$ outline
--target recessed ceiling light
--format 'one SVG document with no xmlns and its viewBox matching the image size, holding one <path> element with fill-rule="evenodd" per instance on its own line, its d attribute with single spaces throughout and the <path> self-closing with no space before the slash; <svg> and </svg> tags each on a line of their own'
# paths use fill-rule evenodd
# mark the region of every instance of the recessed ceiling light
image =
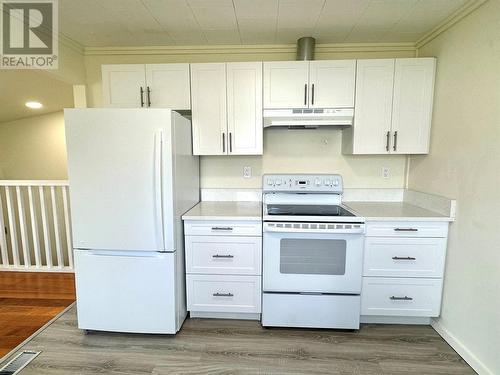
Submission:
<svg viewBox="0 0 500 375">
<path fill-rule="evenodd" d="M 39 109 L 43 107 L 43 105 L 39 102 L 34 101 L 30 101 L 25 103 L 26 107 L 30 108 L 31 109 Z"/>
</svg>

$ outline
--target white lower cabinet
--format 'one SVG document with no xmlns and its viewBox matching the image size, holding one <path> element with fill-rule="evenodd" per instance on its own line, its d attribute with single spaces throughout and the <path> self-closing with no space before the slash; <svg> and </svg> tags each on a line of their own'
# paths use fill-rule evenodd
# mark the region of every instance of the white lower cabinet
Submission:
<svg viewBox="0 0 500 375">
<path fill-rule="evenodd" d="M 416 222 L 403 221 L 399 222 L 369 222 L 366 226 L 366 231 L 363 272 L 363 280 L 361 298 L 361 321 L 376 323 L 429 323 L 430 318 L 439 316 L 440 312 L 448 229 L 448 222 Z"/>
<path fill-rule="evenodd" d="M 209 275 L 197 275 L 187 274 L 187 306 L 189 311 L 219 312 L 232 313 L 261 313 L 261 280 L 260 276 Z"/>
<path fill-rule="evenodd" d="M 240 221 L 220 220 L 216 221 L 202 220 L 188 220 L 184 222 L 185 232 L 186 277 L 187 293 L 187 307 L 193 317 L 251 319 L 260 320 L 262 287 L 261 283 L 262 261 L 262 223 L 258 221 Z"/>
<path fill-rule="evenodd" d="M 363 277 L 363 288 L 361 308 L 361 315 L 368 315 L 399 316 L 414 317 L 435 317 L 439 316 L 441 301 L 442 279 L 420 278 L 394 278 L 372 277 Z"/>
</svg>

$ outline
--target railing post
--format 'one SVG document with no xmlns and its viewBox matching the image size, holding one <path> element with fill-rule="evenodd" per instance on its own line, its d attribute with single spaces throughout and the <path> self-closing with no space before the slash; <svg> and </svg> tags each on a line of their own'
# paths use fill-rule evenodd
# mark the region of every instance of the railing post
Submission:
<svg viewBox="0 0 500 375">
<path fill-rule="evenodd" d="M 4 267 L 10 267 L 7 248 L 6 229 L 4 218 L 3 207 L 2 197 L 1 190 L 0 191 L 0 247 L 1 253 L 2 263 Z"/>
<path fill-rule="evenodd" d="M 51 269 L 53 264 L 52 261 L 52 253 L 50 237 L 48 226 L 47 214 L 45 198 L 43 186 L 39 186 L 39 193 L 40 203 L 42 218 L 42 223 L 44 242 L 44 248 L 45 252 L 46 264 L 47 268 Z"/>
<path fill-rule="evenodd" d="M 62 255 L 61 246 L 61 241 L 60 237 L 58 216 L 57 209 L 57 204 L 56 200 L 55 187 L 51 185 L 50 189 L 51 197 L 52 211 L 54 230 L 55 245 L 56 249 L 57 261 L 57 268 L 64 268 L 64 263 Z"/>
<path fill-rule="evenodd" d="M 33 195 L 32 186 L 28 186 L 28 197 L 30 209 L 30 213 L 32 233 L 33 244 L 35 259 L 35 263 L 37 268 L 41 268 L 42 265 L 41 261 L 40 246 L 38 230 L 38 222 L 36 216 L 36 208 L 34 202 Z"/>
<path fill-rule="evenodd" d="M 25 213 L 24 208 L 24 203 L 20 186 L 16 186 L 16 190 L 18 211 L 18 215 L 21 235 L 21 240 L 23 256 L 24 266 L 26 268 L 30 268 L 31 264 L 29 245 L 27 234 L 27 229 Z"/>
<path fill-rule="evenodd" d="M 9 221 L 9 225 L 11 244 L 14 266 L 19 268 L 20 262 L 18 248 L 16 223 L 14 210 L 12 198 L 9 185 L 4 188 L 6 192 L 7 212 Z"/>
<path fill-rule="evenodd" d="M 64 215 L 66 235 L 67 250 L 69 266 L 73 270 L 73 252 L 71 236 L 71 228 L 69 212 L 68 197 L 67 191 L 68 187 L 63 185 L 62 190 L 63 201 Z"/>
</svg>

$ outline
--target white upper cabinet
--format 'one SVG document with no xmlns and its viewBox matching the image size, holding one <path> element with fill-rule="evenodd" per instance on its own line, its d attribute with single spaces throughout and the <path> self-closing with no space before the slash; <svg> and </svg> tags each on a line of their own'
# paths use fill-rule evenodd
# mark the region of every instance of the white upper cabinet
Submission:
<svg viewBox="0 0 500 375">
<path fill-rule="evenodd" d="M 262 62 L 245 62 L 243 63 L 227 63 L 226 69 L 227 77 L 227 113 L 229 142 L 228 147 L 229 154 L 242 155 L 263 154 L 262 94 Z"/>
<path fill-rule="evenodd" d="M 378 60 L 358 60 L 357 65 L 355 108 L 353 129 L 344 129 L 345 134 L 352 133 L 353 140 L 353 148 L 352 152 L 356 154 L 376 154 L 387 153 L 389 149 L 391 122 L 393 88 L 394 68 L 394 59 L 380 59 Z"/>
<path fill-rule="evenodd" d="M 435 58 L 408 58 L 406 59 L 396 59 L 395 66 L 394 91 L 392 114 L 392 131 L 393 136 L 392 153 L 405 154 L 417 154 L 428 153 L 432 115 L 435 70 L 436 62 Z"/>
<path fill-rule="evenodd" d="M 193 145 L 194 155 L 261 155 L 263 151 L 262 96 L 262 62 L 246 62 L 244 63 L 215 63 L 191 64 L 191 88 L 192 102 Z"/>
<path fill-rule="evenodd" d="M 150 65 L 138 64 L 117 64 L 115 65 L 102 65 L 103 107 L 128 108 L 152 107 L 167 108 L 178 110 L 190 110 L 189 64 L 154 64 Z"/>
<path fill-rule="evenodd" d="M 356 71 L 356 60 L 336 60 L 332 61 L 324 60 L 318 60 L 314 61 L 310 61 L 309 80 L 309 108 L 354 108 L 355 81 Z"/>
<path fill-rule="evenodd" d="M 353 128 L 343 129 L 343 152 L 351 154 L 428 154 L 432 111 L 435 69 L 435 58 L 408 58 L 400 59 L 358 60 L 357 65 L 354 121 Z"/>
<path fill-rule="evenodd" d="M 128 64 L 122 64 L 118 65 L 102 65 L 103 107 L 124 108 L 134 108 L 141 107 L 141 101 L 144 106 L 145 94 L 145 76 L 144 65 Z"/>
<path fill-rule="evenodd" d="M 308 108 L 308 101 L 309 61 L 287 61 L 285 62 L 264 62 L 264 108 L 268 109 L 291 108 Z"/>
<path fill-rule="evenodd" d="M 146 98 L 149 107 L 162 108 L 170 108 L 178 110 L 188 110 L 191 108 L 190 103 L 190 87 L 189 64 L 150 64 L 145 66 L 146 72 Z"/>
<path fill-rule="evenodd" d="M 317 61 L 264 62 L 264 109 L 293 108 L 352 108 L 354 104 L 354 97 L 356 66 L 356 60 L 321 60 Z"/>
<path fill-rule="evenodd" d="M 226 112 L 227 108 L 226 101 L 226 63 L 204 63 L 202 64 L 191 64 L 191 93 L 192 115 L 193 137 L 193 151 L 194 155 L 222 155 L 227 154 L 228 141 Z"/>
</svg>

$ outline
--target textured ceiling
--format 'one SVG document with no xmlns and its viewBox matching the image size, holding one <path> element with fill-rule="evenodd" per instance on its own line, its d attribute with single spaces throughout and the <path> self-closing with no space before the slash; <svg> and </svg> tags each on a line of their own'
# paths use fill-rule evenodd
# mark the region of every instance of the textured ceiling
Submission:
<svg viewBox="0 0 500 375">
<path fill-rule="evenodd" d="M 300 36 L 314 36 L 319 43 L 392 42 L 415 42 L 467 2 L 467 0 L 60 0 L 60 21 L 62 33 L 85 46 L 154 46 L 177 45 L 242 44 L 271 44 L 294 43 Z"/>
</svg>

